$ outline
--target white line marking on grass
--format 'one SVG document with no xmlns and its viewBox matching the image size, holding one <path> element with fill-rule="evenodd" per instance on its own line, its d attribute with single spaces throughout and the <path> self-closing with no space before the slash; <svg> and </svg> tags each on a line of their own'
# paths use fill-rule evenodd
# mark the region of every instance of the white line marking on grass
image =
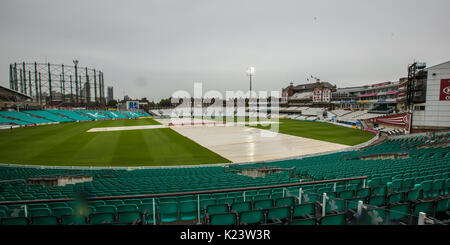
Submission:
<svg viewBox="0 0 450 245">
<path fill-rule="evenodd" d="M 97 128 L 93 128 L 87 131 L 88 132 L 105 132 L 116 131 L 135 130 L 153 129 L 164 128 L 168 128 L 168 126 L 164 125 L 145 125 L 141 126 L 131 126 L 113 127 L 107 127 Z"/>
</svg>

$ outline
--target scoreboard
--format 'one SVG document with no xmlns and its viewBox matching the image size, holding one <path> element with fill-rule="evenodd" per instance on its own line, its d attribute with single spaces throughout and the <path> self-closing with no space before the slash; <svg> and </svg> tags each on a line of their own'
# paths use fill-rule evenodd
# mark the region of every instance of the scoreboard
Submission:
<svg viewBox="0 0 450 245">
<path fill-rule="evenodd" d="M 137 101 L 127 101 L 126 107 L 127 105 L 127 110 L 138 110 L 139 108 L 139 102 Z"/>
</svg>

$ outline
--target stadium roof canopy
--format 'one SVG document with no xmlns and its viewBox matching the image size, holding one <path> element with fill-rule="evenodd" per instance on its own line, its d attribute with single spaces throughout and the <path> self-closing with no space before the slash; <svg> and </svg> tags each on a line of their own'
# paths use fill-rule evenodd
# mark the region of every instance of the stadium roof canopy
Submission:
<svg viewBox="0 0 450 245">
<path fill-rule="evenodd" d="M 0 101 L 14 101 L 12 102 L 24 101 L 28 99 L 32 99 L 32 97 L 22 93 L 16 91 L 2 86 L 0 86 Z"/>
</svg>

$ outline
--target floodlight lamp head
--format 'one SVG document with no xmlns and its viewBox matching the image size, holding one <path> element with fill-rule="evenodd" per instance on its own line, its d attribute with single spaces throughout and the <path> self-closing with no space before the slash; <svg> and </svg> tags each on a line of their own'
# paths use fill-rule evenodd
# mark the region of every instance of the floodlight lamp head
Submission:
<svg viewBox="0 0 450 245">
<path fill-rule="evenodd" d="M 77 60 L 73 60 L 73 62 L 76 66 L 77 65 L 79 61 Z"/>
<path fill-rule="evenodd" d="M 255 74 L 255 68 L 253 67 L 248 67 L 246 73 L 247 71 L 247 75 L 250 76 L 254 76 Z"/>
</svg>

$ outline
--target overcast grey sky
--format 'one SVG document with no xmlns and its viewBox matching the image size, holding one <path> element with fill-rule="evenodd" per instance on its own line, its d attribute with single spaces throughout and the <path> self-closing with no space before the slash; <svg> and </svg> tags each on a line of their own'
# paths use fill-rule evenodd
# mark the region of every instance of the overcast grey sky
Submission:
<svg viewBox="0 0 450 245">
<path fill-rule="evenodd" d="M 193 91 L 193 82 L 203 82 L 203 90 L 248 90 L 248 78 L 245 73 L 247 66 L 253 66 L 257 69 L 253 87 L 257 90 L 279 90 L 291 82 L 298 83 L 304 82 L 306 77 L 313 75 L 342 87 L 396 80 L 406 75 L 406 66 L 415 59 L 433 65 L 450 60 L 450 0 L 415 1 L 389 0 L 366 1 L 362 0 L 317 0 L 313 1 L 287 0 L 264 1 L 260 0 L 207 0 L 115 1 L 79 0 L 75 1 L 55 0 L 0 0 L 0 84 L 9 87 L 9 64 L 15 62 L 44 62 L 72 64 L 72 59 L 78 59 L 81 66 L 93 67 L 104 72 L 105 84 L 114 86 L 116 99 L 126 94 L 134 98 L 141 97 L 158 100 L 169 96 L 178 89 Z"/>
</svg>

